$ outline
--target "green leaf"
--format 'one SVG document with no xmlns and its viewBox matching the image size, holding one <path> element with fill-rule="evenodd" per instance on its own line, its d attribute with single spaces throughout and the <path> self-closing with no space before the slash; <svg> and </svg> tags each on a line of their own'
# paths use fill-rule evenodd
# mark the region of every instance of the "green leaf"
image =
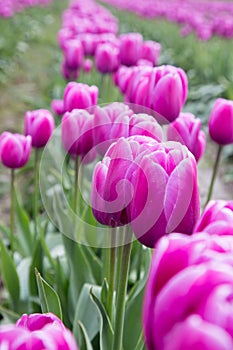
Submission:
<svg viewBox="0 0 233 350">
<path fill-rule="evenodd" d="M 108 316 L 104 307 L 102 303 L 98 297 L 93 293 L 93 288 L 91 288 L 90 293 L 92 299 L 95 304 L 97 309 L 99 313 L 99 330 L 100 336 L 99 334 L 100 342 L 100 350 L 108 350 L 112 348 L 113 334 L 114 334 L 112 326 Z"/>
<path fill-rule="evenodd" d="M 5 237 L 6 238 L 9 240 L 10 236 L 10 232 L 8 228 L 2 223 L 0 221 L 0 230 L 3 234 Z"/>
<path fill-rule="evenodd" d="M 23 259 L 22 259 L 17 267 L 17 272 L 19 277 L 20 289 L 20 299 L 23 300 L 29 300 L 30 296 L 29 283 L 29 279 L 31 263 L 31 257 L 27 257 Z"/>
<path fill-rule="evenodd" d="M 29 282 L 30 294 L 35 296 L 36 295 L 38 294 L 37 283 L 35 275 L 35 268 L 38 270 L 42 271 L 43 269 L 43 253 L 41 245 L 40 239 L 38 239 L 35 247 L 32 254 L 32 260 L 30 269 Z"/>
<path fill-rule="evenodd" d="M 11 299 L 12 304 L 15 310 L 17 310 L 18 301 L 20 296 L 20 287 L 18 275 L 14 263 L 13 259 L 2 241 L 0 239 L 1 260 L 1 267 L 2 277 L 4 285 L 8 291 Z"/>
<path fill-rule="evenodd" d="M 101 301 L 106 310 L 107 310 L 107 301 L 109 289 L 108 283 L 106 278 L 105 277 L 102 284 L 101 293 Z"/>
<path fill-rule="evenodd" d="M 5 317 L 3 318 L 10 321 L 7 323 L 14 323 L 20 318 L 20 314 L 17 313 L 1 305 L 0 306 L 0 313 Z"/>
<path fill-rule="evenodd" d="M 79 321 L 79 325 L 82 337 L 82 348 L 79 349 L 82 350 L 93 350 L 93 348 L 91 344 L 90 339 L 89 340 L 88 335 L 84 326 L 82 323 L 82 322 Z"/>
<path fill-rule="evenodd" d="M 88 338 L 92 341 L 98 332 L 99 328 L 99 314 L 90 296 L 90 292 L 91 288 L 94 288 L 96 295 L 100 295 L 101 289 L 99 286 L 94 286 L 90 284 L 84 284 L 79 297 L 76 309 L 75 314 L 73 325 L 73 333 L 76 338 L 79 345 L 81 345 L 82 338 L 80 334 L 79 323 L 80 322 L 83 324 L 87 332 Z"/>
<path fill-rule="evenodd" d="M 36 276 L 39 294 L 39 296 L 41 304 L 41 308 L 43 313 L 51 312 L 58 316 L 62 321 L 62 312 L 60 300 L 58 295 L 54 289 L 43 279 L 37 269 L 35 269 Z"/>
<path fill-rule="evenodd" d="M 17 224 L 18 222 L 17 229 L 17 240 L 19 248 L 21 251 L 22 255 L 27 256 L 31 256 L 31 254 L 33 250 L 33 234 L 31 231 L 30 224 L 30 220 L 27 213 L 20 204 L 18 200 L 17 201 L 17 196 L 15 195 L 16 200 L 15 201 L 15 206 L 17 218 Z"/>
</svg>

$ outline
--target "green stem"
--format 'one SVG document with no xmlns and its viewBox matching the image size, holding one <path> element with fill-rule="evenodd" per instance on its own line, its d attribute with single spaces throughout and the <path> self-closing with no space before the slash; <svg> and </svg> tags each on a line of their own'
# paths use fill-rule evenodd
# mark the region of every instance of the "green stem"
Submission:
<svg viewBox="0 0 233 350">
<path fill-rule="evenodd" d="M 34 162 L 34 198 L 33 213 L 34 223 L 35 235 L 35 239 L 38 235 L 38 210 L 39 192 L 39 149 L 37 148 L 35 148 L 34 155 L 35 155 Z"/>
<path fill-rule="evenodd" d="M 218 148 L 217 155 L 215 161 L 214 167 L 213 170 L 212 177 L 208 193 L 207 199 L 205 205 L 205 207 L 210 200 L 212 196 L 213 190 L 214 185 L 218 169 L 220 161 L 221 154 L 223 147 L 224 146 L 219 145 Z"/>
<path fill-rule="evenodd" d="M 109 289 L 108 293 L 107 302 L 107 308 L 110 320 L 112 321 L 113 315 L 113 304 L 115 285 L 115 279 L 116 259 L 116 233 L 115 229 L 111 227 L 109 231 L 110 237 L 110 243 L 111 245 L 108 250 L 109 252 L 109 259 L 108 264 L 109 262 L 108 277 Z"/>
<path fill-rule="evenodd" d="M 79 174 L 80 158 L 81 157 L 76 157 L 75 160 L 75 171 L 74 188 L 74 197 L 73 208 L 75 215 L 77 212 L 78 201 L 79 195 L 79 186 L 78 188 Z"/>
<path fill-rule="evenodd" d="M 10 217 L 10 247 L 13 254 L 14 250 L 14 235 L 15 217 L 15 212 L 14 199 L 15 201 L 14 194 L 14 189 L 15 177 L 15 173 L 14 169 L 11 169 L 11 181 L 10 192 L 11 200 Z"/>
<path fill-rule="evenodd" d="M 142 251 L 143 247 L 142 244 L 139 243 L 138 252 L 138 256 L 137 271 L 137 281 L 139 281 L 140 280 L 141 272 L 142 256 Z"/>
<path fill-rule="evenodd" d="M 117 293 L 116 306 L 115 329 L 114 333 L 113 350 L 122 350 L 123 336 L 124 323 L 125 311 L 125 307 L 127 291 L 127 286 L 129 271 L 130 260 L 130 256 L 132 244 L 131 240 L 128 241 L 130 242 L 125 244 L 121 247 L 122 253 L 122 258 L 121 258 L 119 275 Z M 129 236 L 127 231 L 124 238 L 128 238 L 133 237 L 131 231 Z"/>
</svg>

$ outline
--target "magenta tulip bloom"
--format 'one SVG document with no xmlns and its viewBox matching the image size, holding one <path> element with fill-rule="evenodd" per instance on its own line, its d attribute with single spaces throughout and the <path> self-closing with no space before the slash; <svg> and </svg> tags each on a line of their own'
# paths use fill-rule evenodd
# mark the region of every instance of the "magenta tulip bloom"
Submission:
<svg viewBox="0 0 233 350">
<path fill-rule="evenodd" d="M 91 200 L 93 213 L 96 219 L 102 224 L 114 227 L 125 225 L 131 221 L 131 217 L 129 209 L 131 201 L 133 197 L 133 192 L 136 191 L 132 177 L 133 172 L 137 169 L 137 158 L 148 149 L 153 148 L 157 141 L 151 138 L 143 136 L 134 136 L 129 138 L 121 138 L 110 146 L 102 161 L 96 164 L 93 175 L 92 181 Z"/>
<path fill-rule="evenodd" d="M 54 99 L 51 103 L 51 107 L 54 112 L 55 113 L 59 116 L 64 114 L 65 112 L 64 105 L 64 101 L 61 99 Z"/>
<path fill-rule="evenodd" d="M 197 118 L 191 113 L 181 113 L 177 119 L 172 123 L 168 125 L 167 132 L 167 139 L 170 141 L 176 141 L 182 143 L 180 144 L 186 145 L 191 152 L 194 156 L 197 162 L 203 154 L 205 150 L 206 142 L 206 138 L 205 134 L 201 129 L 201 120 Z"/>
<path fill-rule="evenodd" d="M 140 160 L 138 164 L 143 171 L 134 174 L 134 178 L 137 190 L 133 199 L 131 211 L 132 219 L 132 226 L 135 234 L 139 241 L 149 247 L 154 247 L 155 243 L 162 236 L 174 232 L 179 232 L 191 234 L 194 226 L 199 216 L 200 202 L 197 179 L 197 173 L 196 162 L 193 156 L 184 145 L 174 142 L 158 143 L 152 152 L 144 155 Z"/>
<path fill-rule="evenodd" d="M 84 72 L 86 73 L 90 73 L 92 69 L 93 65 L 93 63 L 91 59 L 85 59 L 85 60 L 82 67 Z"/>
<path fill-rule="evenodd" d="M 47 314 L 41 314 L 23 315 L 15 325 L 4 325 L 0 327 L 0 349 L 23 350 L 79 350 L 72 334 L 55 315 L 49 313 Z"/>
<path fill-rule="evenodd" d="M 154 41 L 149 40 L 143 42 L 142 49 L 141 58 L 150 61 L 154 66 L 157 64 L 161 49 L 161 45 L 158 43 Z"/>
<path fill-rule="evenodd" d="M 78 39 L 72 39 L 66 41 L 63 51 L 64 52 L 65 64 L 70 70 L 75 70 L 79 69 L 82 65 L 84 60 L 84 56 L 83 47 L 81 43 Z"/>
<path fill-rule="evenodd" d="M 36 148 L 44 147 L 48 141 L 52 134 L 54 129 L 55 124 L 53 116 L 50 112 L 50 111 L 43 109 L 37 109 L 39 110 L 28 111 L 26 112 L 25 117 L 25 135 L 30 135 L 32 139 L 32 146 Z"/>
<path fill-rule="evenodd" d="M 141 58 L 143 39 L 142 35 L 139 33 L 128 33 L 124 34 L 120 34 L 120 57 L 122 65 L 131 66 L 135 65 L 139 58 Z"/>
<path fill-rule="evenodd" d="M 7 167 L 12 169 L 19 168 L 23 167 L 27 162 L 29 158 L 31 150 L 31 145 L 32 141 L 31 136 L 26 136 L 18 134 L 13 134 L 9 132 L 3 132 L 1 136 L 0 137 L 0 158 L 2 163 Z"/>
<path fill-rule="evenodd" d="M 220 145 L 225 145 L 233 143 L 233 102 L 225 99 L 220 98 L 216 100 L 211 112 L 209 119 L 209 132 L 211 139 Z"/>
<path fill-rule="evenodd" d="M 233 201 L 211 200 L 207 205 L 201 217 L 197 222 L 194 228 L 194 232 L 199 232 L 204 231 L 210 234 L 219 235 L 233 235 Z"/>
<path fill-rule="evenodd" d="M 97 104 L 98 94 L 98 87 L 94 86 L 90 86 L 86 84 L 79 83 L 73 82 L 69 82 L 71 83 L 68 83 L 65 89 L 64 94 L 63 101 L 64 99 L 64 109 L 69 112 L 70 112 L 74 109 L 84 109 L 92 107 L 96 105 Z"/>
<path fill-rule="evenodd" d="M 66 112 L 62 119 L 61 127 L 61 131 L 62 143 L 64 148 L 70 155 L 74 157 L 79 156 L 84 156 L 92 149 L 93 145 L 93 115 L 89 114 L 86 110 L 75 109 L 71 112 Z"/>
<path fill-rule="evenodd" d="M 103 74 L 107 73 L 111 73 L 115 72 L 118 68 L 120 63 L 119 48 L 115 46 L 108 43 L 104 43 L 106 44 L 99 44 L 95 52 L 95 63 L 98 71 Z"/>
</svg>

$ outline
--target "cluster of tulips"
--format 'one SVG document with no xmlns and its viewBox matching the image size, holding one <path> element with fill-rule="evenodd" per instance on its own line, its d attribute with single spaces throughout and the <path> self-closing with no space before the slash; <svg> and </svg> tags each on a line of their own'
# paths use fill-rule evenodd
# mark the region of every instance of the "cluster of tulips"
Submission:
<svg viewBox="0 0 233 350">
<path fill-rule="evenodd" d="M 175 22 L 182 26 L 181 31 L 182 36 L 187 35 L 193 31 L 199 39 L 204 41 L 208 40 L 215 35 L 230 39 L 233 35 L 233 23 L 232 25 L 233 8 L 232 3 L 229 1 L 189 0 L 184 1 L 176 0 L 168 1 L 170 0 L 162 1 L 145 0 L 138 1 L 126 0 L 102 0 L 104 2 L 125 10 L 130 11 L 147 18 L 165 18 L 169 21 Z"/>
<path fill-rule="evenodd" d="M 98 71 L 103 74 L 116 72 L 120 65 L 132 66 L 130 65 L 146 65 L 153 66 L 157 64 L 158 58 L 161 50 L 160 44 L 151 40 L 145 41 L 140 33 L 128 33 L 117 36 L 118 28 L 118 23 L 116 18 L 103 7 L 90 0 L 86 1 L 75 1 L 70 4 L 68 9 L 64 11 L 63 15 L 62 26 L 58 34 L 58 40 L 64 56 L 62 64 L 62 73 L 64 78 L 68 80 L 77 79 L 81 67 L 86 72 L 90 71 L 92 67 L 92 62 L 89 57 L 94 57 L 95 65 Z"/>
<path fill-rule="evenodd" d="M 0 17 L 7 17 L 5 18 L 12 17 L 16 12 L 20 12 L 23 11 L 26 7 L 39 6 L 45 6 L 52 2 L 50 1 L 52 0 L 1 0 L 0 3 Z"/>
</svg>

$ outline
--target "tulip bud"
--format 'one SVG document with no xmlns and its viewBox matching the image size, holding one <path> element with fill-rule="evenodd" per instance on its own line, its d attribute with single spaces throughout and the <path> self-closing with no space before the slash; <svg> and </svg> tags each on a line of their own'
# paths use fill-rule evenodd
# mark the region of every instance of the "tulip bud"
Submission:
<svg viewBox="0 0 233 350">
<path fill-rule="evenodd" d="M 54 129 L 54 125 L 55 125 L 53 116 L 50 112 L 50 111 L 43 109 L 37 109 L 39 110 L 28 111 L 26 112 L 25 117 L 25 135 L 30 135 L 32 139 L 32 146 L 36 148 L 44 147 L 48 141 L 52 134 Z"/>
<path fill-rule="evenodd" d="M 64 92 L 64 109 L 69 112 L 70 112 L 74 109 L 84 109 L 95 106 L 97 104 L 98 94 L 98 87 L 94 86 L 90 86 L 86 84 L 79 83 L 73 82 L 71 82 L 67 84 L 67 85 Z"/>
<path fill-rule="evenodd" d="M 77 70 L 82 66 L 84 58 L 83 48 L 81 42 L 77 39 L 72 39 L 67 41 L 66 41 L 64 49 L 63 48 L 64 52 L 65 64 L 70 70 Z"/>
<path fill-rule="evenodd" d="M 128 33 L 124 34 L 120 34 L 120 57 L 122 65 L 131 66 L 135 65 L 139 58 L 140 58 L 142 49 L 143 39 L 142 35 L 139 33 Z"/>
<path fill-rule="evenodd" d="M 95 62 L 97 69 L 99 72 L 104 74 L 106 73 L 110 73 L 114 72 L 118 69 L 120 62 L 119 53 L 119 49 L 115 46 L 107 43 L 105 44 L 99 44 L 95 52 Z"/>
<path fill-rule="evenodd" d="M 151 40 L 147 40 L 149 41 L 144 41 L 142 47 L 142 51 L 141 58 L 147 60 L 151 62 L 154 67 L 157 63 L 160 53 L 161 49 L 161 45 L 158 43 Z"/>
<path fill-rule="evenodd" d="M 13 169 L 23 167 L 27 162 L 29 158 L 31 150 L 31 145 L 32 141 L 31 136 L 26 136 L 18 134 L 13 134 L 9 132 L 3 132 L 1 136 L 0 137 L 0 158 L 2 163 L 7 167 Z"/>
<path fill-rule="evenodd" d="M 215 102 L 209 118 L 209 132 L 211 139 L 220 145 L 225 145 L 233 143 L 233 102 L 225 99 L 219 98 Z"/>
</svg>

